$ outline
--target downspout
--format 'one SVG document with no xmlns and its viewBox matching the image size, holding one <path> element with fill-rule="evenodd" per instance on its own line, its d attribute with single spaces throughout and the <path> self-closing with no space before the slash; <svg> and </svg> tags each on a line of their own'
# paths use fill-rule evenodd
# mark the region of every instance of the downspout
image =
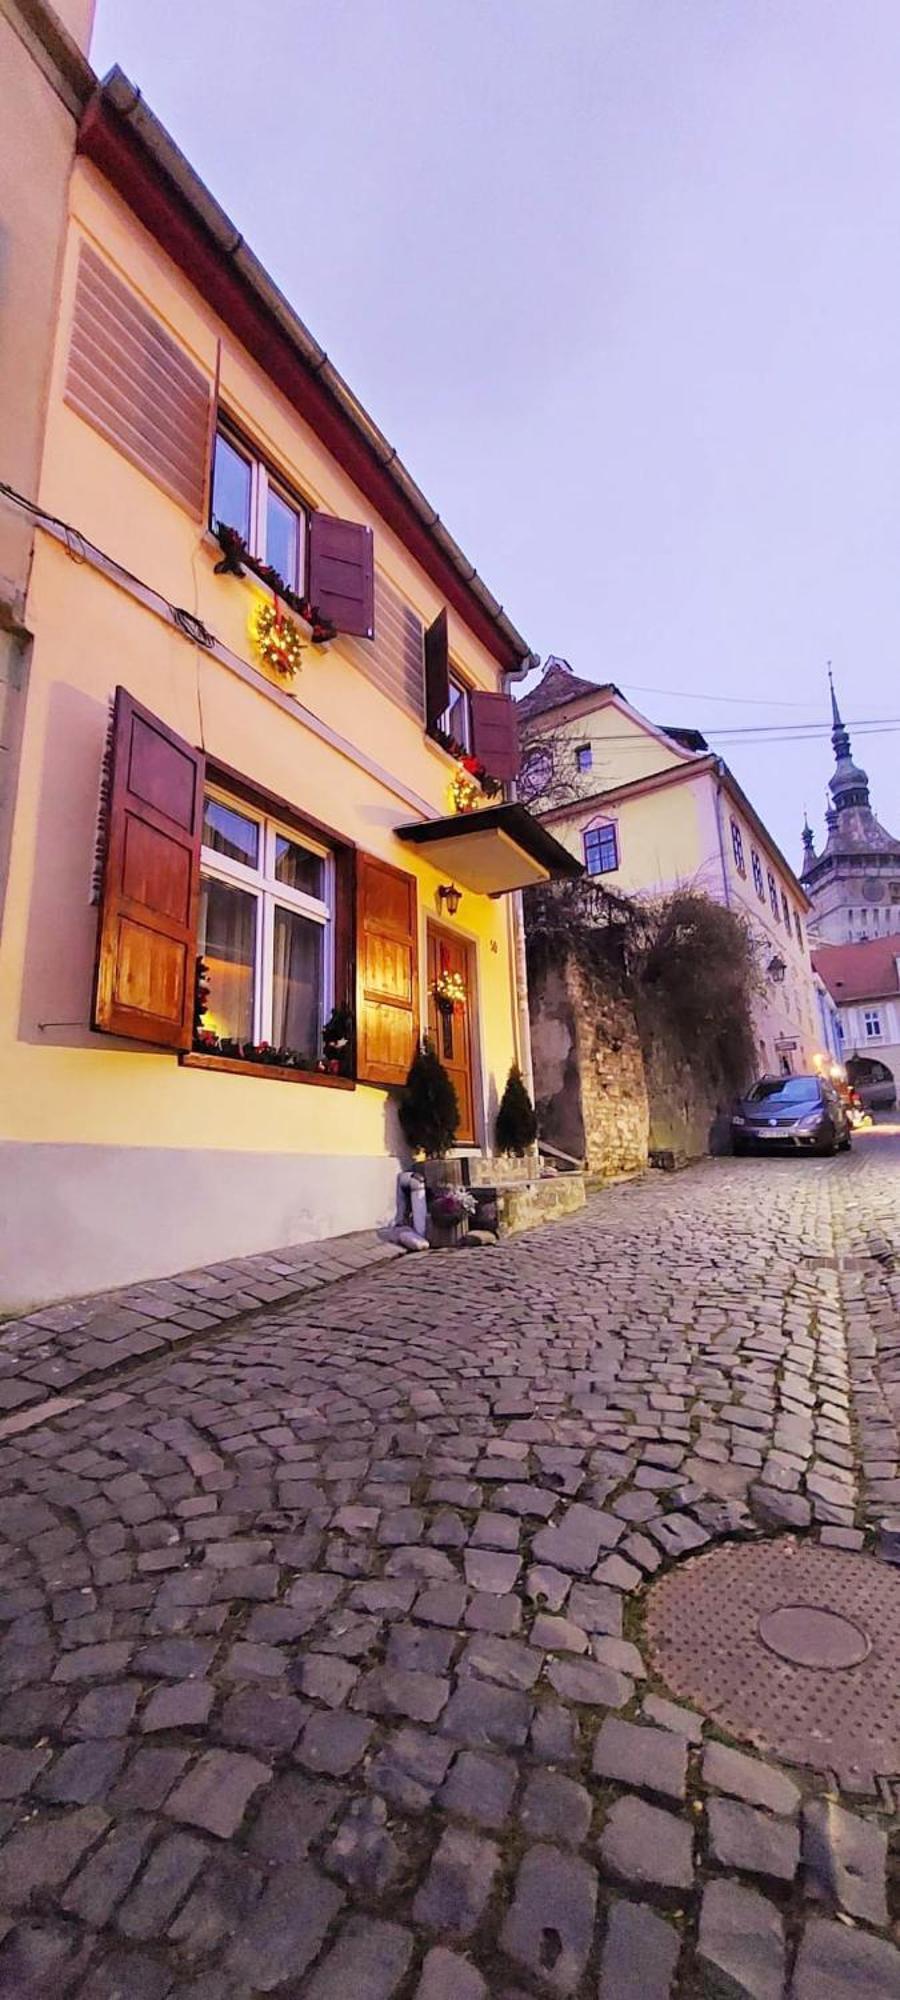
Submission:
<svg viewBox="0 0 900 2000">
<path fill-rule="evenodd" d="M 523 901 L 521 889 L 511 893 L 509 918 L 512 949 L 512 970 L 515 999 L 515 1019 L 517 1031 L 517 1060 L 530 1098 L 534 1103 L 534 1075 L 530 1028 L 527 963 Z M 532 663 L 533 656 L 526 655 L 520 666 L 503 679 L 521 679 Z M 508 797 L 514 802 L 517 797 L 516 780 L 509 780 Z"/>
<path fill-rule="evenodd" d="M 726 850 L 723 832 L 721 812 L 722 790 L 721 775 L 721 763 L 717 767 L 717 780 L 715 805 L 717 834 L 722 875 L 724 904 L 727 908 L 731 909 L 731 896 L 727 869 Z"/>
</svg>

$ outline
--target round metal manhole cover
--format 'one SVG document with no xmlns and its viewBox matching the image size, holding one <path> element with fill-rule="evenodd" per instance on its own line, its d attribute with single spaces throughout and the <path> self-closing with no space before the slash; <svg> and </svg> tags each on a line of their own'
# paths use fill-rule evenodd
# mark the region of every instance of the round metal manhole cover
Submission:
<svg viewBox="0 0 900 2000">
<path fill-rule="evenodd" d="M 653 1666 L 671 1691 L 759 1750 L 821 1770 L 856 1771 L 893 1777 L 900 1775 L 900 1574 L 870 1556 L 850 1554 L 786 1538 L 775 1541 L 724 1545 L 675 1567 L 648 1590 L 645 1627 Z"/>
</svg>

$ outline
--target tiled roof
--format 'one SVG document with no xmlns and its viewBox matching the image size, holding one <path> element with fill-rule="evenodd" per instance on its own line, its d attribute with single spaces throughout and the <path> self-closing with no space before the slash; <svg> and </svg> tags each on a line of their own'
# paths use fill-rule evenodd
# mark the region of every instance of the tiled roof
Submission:
<svg viewBox="0 0 900 2000">
<path fill-rule="evenodd" d="M 900 957 L 900 933 L 859 942 L 815 947 L 812 954 L 814 968 L 820 974 L 833 998 L 839 1003 L 846 1004 L 878 997 L 886 997 L 900 993 L 897 962 Z"/>
<path fill-rule="evenodd" d="M 527 721 L 553 709 L 587 696 L 602 696 L 617 691 L 611 685 L 593 682 L 576 675 L 567 664 L 554 659 L 549 662 L 539 683 L 517 703 L 520 720 Z"/>
</svg>

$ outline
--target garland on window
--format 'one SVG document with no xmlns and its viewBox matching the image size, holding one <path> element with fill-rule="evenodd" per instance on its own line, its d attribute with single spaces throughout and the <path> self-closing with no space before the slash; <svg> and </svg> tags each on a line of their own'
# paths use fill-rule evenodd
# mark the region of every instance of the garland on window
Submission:
<svg viewBox="0 0 900 2000">
<path fill-rule="evenodd" d="M 252 556 L 244 539 L 237 530 L 221 522 L 215 522 L 214 531 L 223 553 L 222 560 L 215 565 L 215 573 L 243 577 L 248 569 L 270 588 L 279 599 L 311 626 L 311 643 L 318 646 L 326 644 L 337 636 L 337 629 L 331 620 L 321 615 L 308 599 L 293 591 L 274 568 Z"/>
<path fill-rule="evenodd" d="M 290 1047 L 219 1035 L 215 1030 L 202 1026 L 210 1001 L 210 980 L 208 968 L 203 958 L 196 958 L 193 1045 L 194 1052 L 219 1055 L 228 1059 L 308 1072 L 315 1071 L 335 1075 L 349 1075 L 353 1027 L 353 1015 L 348 1007 L 336 1007 L 325 1024 L 322 1037 L 323 1055 L 318 1058 Z"/>
<path fill-rule="evenodd" d="M 285 679 L 292 680 L 301 667 L 304 647 L 299 628 L 285 613 L 276 594 L 271 605 L 262 599 L 255 605 L 250 618 L 250 635 L 262 663 Z"/>
<path fill-rule="evenodd" d="M 452 810 L 458 814 L 466 814 L 480 809 L 487 799 L 502 795 L 502 782 L 490 774 L 480 759 L 464 752 L 459 757 L 457 767 L 450 782 L 449 797 Z"/>
</svg>

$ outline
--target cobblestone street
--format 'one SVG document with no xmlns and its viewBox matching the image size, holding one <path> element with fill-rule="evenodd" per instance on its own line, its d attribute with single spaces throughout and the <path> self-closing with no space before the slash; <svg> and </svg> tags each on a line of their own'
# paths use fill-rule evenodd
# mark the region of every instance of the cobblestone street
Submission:
<svg viewBox="0 0 900 2000">
<path fill-rule="evenodd" d="M 0 1453 L 0 1906 L 0 1994 L 107 2000 L 229 2000 L 269 1992 L 321 2000 L 518 2000 L 542 1994 L 608 2000 L 747 1994 L 755 2000 L 896 2000 L 900 1992 L 900 1731 L 896 1639 L 900 1582 L 900 1125 L 859 1136 L 847 1160 L 722 1160 L 602 1192 L 581 1216 L 491 1249 L 408 1258 L 345 1277 L 212 1332 L 201 1310 L 182 1351 L 137 1359 L 36 1419 L 16 1392 Z M 806 1565 L 848 1563 L 875 1604 L 865 1665 L 824 1668 L 826 1695 L 796 1710 L 814 1748 L 799 1761 L 773 1749 L 804 1671 L 760 1650 L 729 1665 L 736 1694 L 761 1712 L 739 1731 L 723 1721 L 721 1687 L 703 1713 L 658 1665 L 677 1628 L 653 1591 L 678 1589 L 688 1625 L 674 1680 L 714 1667 L 732 1609 L 730 1585 L 710 1598 L 708 1557 L 764 1560 L 767 1548 L 805 1591 Z M 71 1390 L 73 1311 L 0 1335 L 9 1384 L 37 1334 L 45 1389 Z M 854 1673 L 882 1674 L 878 1712 L 853 1736 Z M 139 1342 L 139 1291 L 109 1309 Z"/>
</svg>

